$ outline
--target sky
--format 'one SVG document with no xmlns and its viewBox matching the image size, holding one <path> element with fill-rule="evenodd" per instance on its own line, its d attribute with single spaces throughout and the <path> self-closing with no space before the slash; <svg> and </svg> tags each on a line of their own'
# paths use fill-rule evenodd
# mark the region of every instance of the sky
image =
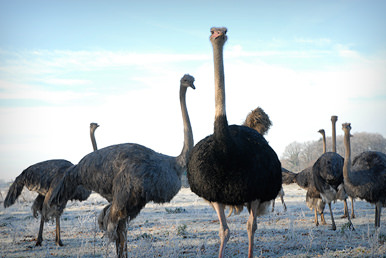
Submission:
<svg viewBox="0 0 386 258">
<path fill-rule="evenodd" d="M 166 1 L 84 1 L 0 0 L 0 180 L 12 180 L 31 164 L 50 159 L 67 159 L 75 164 L 92 149 L 89 133 L 89 124 L 94 121 L 100 125 L 95 134 L 99 148 L 126 142 L 138 143 L 168 155 L 176 156 L 182 151 L 183 129 L 178 90 L 180 78 L 187 73 L 195 77 L 196 90 L 188 89 L 186 97 L 195 143 L 213 132 L 214 112 L 214 84 L 212 48 L 209 39 L 211 26 L 224 26 L 228 28 L 228 40 L 224 48 L 226 110 L 229 124 L 241 124 L 249 112 L 260 105 L 269 116 L 273 124 L 266 138 L 280 158 L 289 143 L 312 141 L 320 139 L 319 129 L 325 129 L 327 136 L 331 135 L 331 115 L 338 115 L 337 134 L 342 134 L 340 123 L 351 121 L 353 132 L 381 133 L 386 138 L 386 120 L 383 114 L 386 108 L 386 2 L 357 0 L 291 1 Z"/>
</svg>

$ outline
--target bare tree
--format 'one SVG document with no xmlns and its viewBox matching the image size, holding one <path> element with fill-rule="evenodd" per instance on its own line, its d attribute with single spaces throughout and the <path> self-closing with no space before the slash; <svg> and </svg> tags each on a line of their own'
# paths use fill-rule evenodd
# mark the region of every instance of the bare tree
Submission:
<svg viewBox="0 0 386 258">
<path fill-rule="evenodd" d="M 294 171 L 300 171 L 309 166 L 313 164 L 319 156 L 323 153 L 322 146 L 323 145 L 319 142 L 323 139 L 321 138 L 316 141 L 310 141 L 301 143 L 296 141 L 289 144 L 285 149 L 281 159 L 282 166 L 289 170 Z M 360 133 L 355 133 L 351 140 L 352 152 L 353 157 L 354 157 L 365 151 L 377 151 L 381 152 L 386 153 L 386 139 L 382 135 L 377 133 L 359 132 Z M 336 138 L 336 149 L 338 154 L 344 157 L 344 151 L 343 136 L 339 134 Z M 326 141 L 331 142 L 333 137 L 327 137 Z M 327 150 L 332 147 L 327 146 Z"/>
</svg>

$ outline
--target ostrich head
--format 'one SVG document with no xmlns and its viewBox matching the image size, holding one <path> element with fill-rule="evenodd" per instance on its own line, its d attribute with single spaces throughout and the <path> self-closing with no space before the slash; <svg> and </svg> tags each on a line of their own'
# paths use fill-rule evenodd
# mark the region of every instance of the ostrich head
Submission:
<svg viewBox="0 0 386 258">
<path fill-rule="evenodd" d="M 346 131 L 351 138 L 353 136 L 350 134 L 351 128 L 351 123 L 343 123 L 342 125 L 342 129 L 346 134 Z"/>
<path fill-rule="evenodd" d="M 323 129 L 319 129 L 321 130 L 317 131 L 323 135 L 325 134 L 325 130 Z"/>
<path fill-rule="evenodd" d="M 212 27 L 210 31 L 211 31 L 211 34 L 210 39 L 213 45 L 214 44 L 218 44 L 223 45 L 227 40 L 227 35 L 226 37 L 227 29 L 228 28 L 222 27 L 218 27 L 220 28 L 214 27 Z"/>
<path fill-rule="evenodd" d="M 338 119 L 338 117 L 334 115 L 332 117 L 331 115 L 331 120 L 334 124 Z"/>
<path fill-rule="evenodd" d="M 96 123 L 90 123 L 90 129 L 93 130 L 94 130 L 100 126 Z"/>
<path fill-rule="evenodd" d="M 243 125 L 251 128 L 256 130 L 257 131 L 262 135 L 266 134 L 272 124 L 271 120 L 270 120 L 268 115 L 266 114 L 262 108 L 258 107 L 257 108 L 251 111 L 248 115 Z"/>
<path fill-rule="evenodd" d="M 181 81 L 181 86 L 183 86 L 187 88 L 190 87 L 193 89 L 195 89 L 194 82 L 195 81 L 194 77 L 188 74 L 186 74 L 181 78 L 180 83 Z"/>
</svg>

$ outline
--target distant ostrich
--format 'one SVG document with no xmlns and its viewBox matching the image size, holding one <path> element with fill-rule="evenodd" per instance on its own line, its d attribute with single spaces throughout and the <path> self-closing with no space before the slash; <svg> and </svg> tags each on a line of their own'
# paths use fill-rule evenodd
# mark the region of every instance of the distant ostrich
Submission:
<svg viewBox="0 0 386 258">
<path fill-rule="evenodd" d="M 386 154 L 374 151 L 366 151 L 355 157 L 351 166 L 351 152 L 350 139 L 351 123 L 345 123 L 341 125 L 344 132 L 344 137 L 345 155 L 343 171 L 344 181 L 344 189 L 350 197 L 363 199 L 370 203 L 375 204 L 375 227 L 380 227 L 381 208 L 386 206 Z"/>
<path fill-rule="evenodd" d="M 335 223 L 331 206 L 331 202 L 338 200 L 338 188 L 343 182 L 343 164 L 344 160 L 340 155 L 334 152 L 327 152 L 322 154 L 314 164 L 312 168 L 313 178 L 314 185 L 319 192 L 324 202 L 328 204 L 330 212 L 332 223 L 332 229 L 336 231 L 336 225 Z M 333 125 L 333 139 L 334 139 L 335 124 L 338 116 L 332 116 L 331 120 Z M 335 145 L 333 140 L 333 149 L 336 149 Z M 348 215 L 348 219 L 351 225 L 352 225 L 349 217 Z"/>
<path fill-rule="evenodd" d="M 193 134 L 187 110 L 185 97 L 188 86 L 195 89 L 193 76 L 185 74 L 180 81 L 180 103 L 183 121 L 184 133 L 184 139 L 183 148 L 179 156 L 175 157 L 165 155 L 138 144 L 131 143 L 119 144 L 105 147 L 87 155 L 65 175 L 59 185 L 46 200 L 45 205 L 58 204 L 66 202 L 75 187 L 81 185 L 102 195 L 110 204 L 103 209 L 99 218 L 99 223 L 103 230 L 106 230 L 110 239 L 115 240 L 117 256 L 122 257 L 127 257 L 127 223 L 136 217 L 147 202 L 163 203 L 168 202 L 177 194 L 181 187 L 181 175 L 185 170 L 190 151 L 193 147 Z"/>
<path fill-rule="evenodd" d="M 281 164 L 276 154 L 261 134 L 249 127 L 234 125 L 228 126 L 225 107 L 225 93 L 223 59 L 223 46 L 227 39 L 227 28 L 211 28 L 210 40 L 213 46 L 215 79 L 215 112 L 214 133 L 200 141 L 192 150 L 188 164 L 187 175 L 191 189 L 194 193 L 210 202 L 216 211 L 220 222 L 220 242 L 219 257 L 223 257 L 225 247 L 230 235 L 224 211 L 226 205 L 246 205 L 250 214 L 247 225 L 249 243 L 248 258 L 253 256 L 253 239 L 257 226 L 255 217 L 265 212 L 271 202 L 279 193 L 282 181 L 281 172 Z"/>
<path fill-rule="evenodd" d="M 316 188 L 313 181 L 312 166 L 303 169 L 300 173 L 294 173 L 289 171 L 287 172 L 282 172 L 286 179 L 282 182 L 286 184 L 296 183 L 302 188 L 306 190 L 306 204 L 309 209 L 314 212 L 314 222 L 317 227 L 319 225 L 318 216 L 319 213 L 321 218 L 321 222 L 324 226 L 326 224 L 324 216 L 324 212 L 325 204 L 322 199 L 319 192 Z M 325 153 L 326 147 L 326 139 L 324 135 L 323 140 L 323 149 Z M 317 131 L 323 135 L 325 130 L 322 129 Z"/>
<path fill-rule="evenodd" d="M 343 182 L 338 186 L 338 190 L 336 198 L 340 200 L 343 200 L 344 204 L 344 214 L 341 218 L 345 218 L 349 216 L 348 212 L 347 197 L 346 193 L 344 191 L 343 186 Z M 335 116 L 331 116 L 332 126 L 332 152 L 337 152 L 336 149 L 336 123 L 339 117 Z M 354 209 L 354 202 L 353 198 L 351 198 L 351 202 L 352 210 L 351 218 L 355 218 Z M 319 132 L 323 135 L 324 143 L 325 141 L 325 134 L 323 129 L 322 128 Z M 326 153 L 326 149 L 324 144 L 324 149 L 323 153 Z"/>
<path fill-rule="evenodd" d="M 56 238 L 55 243 L 59 246 L 64 246 L 60 238 L 60 217 L 62 214 L 67 202 L 63 202 L 58 207 L 54 207 L 45 214 L 42 214 L 43 203 L 45 198 L 49 191 L 52 191 L 52 187 L 57 183 L 64 174 L 66 170 L 73 166 L 71 162 L 61 159 L 51 160 L 40 162 L 29 167 L 22 172 L 15 180 L 11 186 L 4 202 L 4 207 L 6 208 L 14 204 L 16 200 L 22 192 L 24 186 L 31 191 L 37 192 L 38 194 L 32 206 L 33 216 L 37 218 L 39 212 L 41 214 L 41 218 L 39 231 L 37 239 L 36 246 L 41 246 L 43 239 L 43 235 L 44 222 L 48 220 L 51 217 L 55 217 L 56 221 Z M 82 201 L 87 199 L 92 192 L 78 186 L 68 200 L 77 200 Z M 94 128 L 90 126 L 91 140 L 96 149 L 95 139 L 93 134 Z"/>
<path fill-rule="evenodd" d="M 93 150 L 96 151 L 97 149 L 97 144 L 95 138 L 95 130 L 100 126 L 96 123 L 90 123 L 90 137 L 92 142 Z"/>
<path fill-rule="evenodd" d="M 323 143 L 323 154 L 326 153 L 326 140 L 325 131 L 324 129 L 320 129 L 318 132 L 322 135 Z"/>
<path fill-rule="evenodd" d="M 324 216 L 324 212 L 325 204 L 322 199 L 319 191 L 315 187 L 312 177 L 312 165 L 298 173 L 293 173 L 294 175 L 291 174 L 287 175 L 287 180 L 283 181 L 285 184 L 296 183 L 302 188 L 306 190 L 306 204 L 309 209 L 314 212 L 314 222 L 317 227 L 319 225 L 318 216 L 319 213 L 321 218 L 321 222 L 324 226 L 326 224 Z"/>
</svg>

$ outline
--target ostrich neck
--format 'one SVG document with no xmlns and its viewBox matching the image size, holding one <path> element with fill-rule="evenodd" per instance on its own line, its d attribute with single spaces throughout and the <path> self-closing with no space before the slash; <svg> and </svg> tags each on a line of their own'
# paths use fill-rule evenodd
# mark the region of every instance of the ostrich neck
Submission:
<svg viewBox="0 0 386 258">
<path fill-rule="evenodd" d="M 349 176 L 350 171 L 351 173 L 351 154 L 350 137 L 350 133 L 346 131 L 345 132 L 344 138 L 345 154 L 343 170 L 343 175 L 345 182 L 346 183 L 350 183 Z"/>
<path fill-rule="evenodd" d="M 94 130 L 91 130 L 90 132 L 90 136 L 93 148 L 94 152 L 95 151 L 97 150 L 97 146 L 94 133 Z"/>
<path fill-rule="evenodd" d="M 323 153 L 326 153 L 326 140 L 325 133 L 322 133 L 323 141 Z"/>
<path fill-rule="evenodd" d="M 193 147 L 194 143 L 192 130 L 190 121 L 186 105 L 186 94 L 187 88 L 181 86 L 180 89 L 180 103 L 183 121 L 184 133 L 184 141 L 183 148 L 180 155 L 177 158 L 177 163 L 180 167 L 179 173 L 181 173 L 185 170 L 190 152 Z"/>
<path fill-rule="evenodd" d="M 225 90 L 223 58 L 223 47 L 213 43 L 214 65 L 214 69 L 215 91 L 215 116 L 214 133 L 217 137 L 226 135 L 228 131 L 228 124 L 226 116 L 225 99 Z"/>
<path fill-rule="evenodd" d="M 332 151 L 335 152 L 336 152 L 336 120 L 338 119 L 333 119 L 332 117 Z"/>
</svg>

